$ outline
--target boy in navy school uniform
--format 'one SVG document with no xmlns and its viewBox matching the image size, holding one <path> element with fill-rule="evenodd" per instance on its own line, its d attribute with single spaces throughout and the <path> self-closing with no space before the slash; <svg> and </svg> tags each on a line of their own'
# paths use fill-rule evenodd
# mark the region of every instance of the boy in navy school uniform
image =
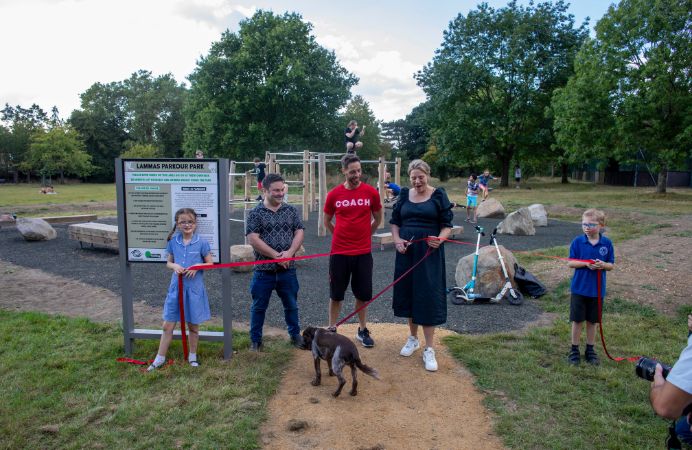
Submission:
<svg viewBox="0 0 692 450">
<path fill-rule="evenodd" d="M 579 346 L 583 324 L 586 320 L 586 348 L 584 356 L 587 363 L 594 365 L 599 365 L 598 357 L 594 349 L 596 326 L 600 321 L 598 309 L 598 275 L 601 274 L 601 300 L 603 301 L 606 291 L 606 272 L 614 269 L 614 250 L 611 240 L 601 234 L 605 227 L 605 215 L 602 211 L 595 209 L 588 209 L 582 215 L 582 229 L 584 234 L 575 238 L 571 243 L 569 257 L 573 259 L 593 260 L 593 263 L 578 261 L 569 261 L 568 266 L 575 269 L 571 284 L 570 320 L 572 324 L 571 333 L 571 347 L 568 358 L 568 362 L 573 365 L 578 365 L 581 361 Z"/>
</svg>

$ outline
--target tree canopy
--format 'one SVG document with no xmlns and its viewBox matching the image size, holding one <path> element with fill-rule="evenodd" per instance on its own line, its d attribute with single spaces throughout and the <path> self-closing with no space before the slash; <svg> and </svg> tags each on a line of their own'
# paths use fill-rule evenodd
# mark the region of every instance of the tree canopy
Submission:
<svg viewBox="0 0 692 450">
<path fill-rule="evenodd" d="M 94 174 L 98 179 L 112 179 L 114 172 L 113 160 L 135 144 L 147 144 L 155 146 L 163 157 L 181 157 L 185 124 L 182 112 L 186 94 L 186 88 L 175 81 L 171 74 L 167 74 L 155 77 L 148 71 L 141 70 L 132 74 L 130 78 L 124 81 L 107 83 L 95 83 L 80 95 L 82 109 L 73 111 L 69 121 L 81 134 L 97 168 Z"/>
<path fill-rule="evenodd" d="M 593 157 L 606 158 L 613 155 L 620 161 L 633 160 L 641 150 L 651 160 L 654 170 L 659 170 L 658 191 L 665 192 L 667 170 L 670 165 L 678 163 L 690 155 L 692 139 L 692 79 L 690 75 L 690 63 L 692 59 L 692 43 L 690 31 L 692 11 L 689 0 L 623 0 L 616 6 L 612 6 L 596 26 L 596 38 L 585 43 L 575 62 L 575 75 L 563 89 L 557 91 L 553 100 L 557 143 L 564 147 L 573 161 L 583 161 Z"/>
<path fill-rule="evenodd" d="M 61 182 L 64 182 L 64 174 L 70 174 L 82 177 L 90 174 L 93 169 L 91 162 L 91 156 L 86 153 L 84 144 L 75 130 L 64 126 L 56 126 L 45 132 L 38 132 L 34 134 L 27 156 L 22 164 L 26 170 L 32 170 L 38 172 L 45 181 L 45 177 L 51 177 L 58 174 L 61 178 Z"/>
<path fill-rule="evenodd" d="M 350 89 L 358 81 L 338 63 L 334 53 L 318 45 L 311 33 L 312 25 L 303 21 L 301 16 L 295 13 L 279 15 L 261 9 L 252 17 L 241 22 L 238 33 L 226 31 L 218 42 L 213 43 L 208 55 L 202 58 L 190 78 L 191 88 L 185 112 L 187 123 L 185 135 L 185 148 L 188 153 L 201 148 L 208 156 L 248 159 L 267 150 L 321 148 L 334 136 L 334 129 L 340 129 L 338 110 L 345 105 L 350 96 Z"/>
<path fill-rule="evenodd" d="M 432 61 L 416 75 L 418 83 L 424 90 L 429 100 L 427 120 L 440 163 L 446 166 L 462 164 L 472 167 L 482 164 L 482 155 L 501 164 L 503 185 L 507 185 L 510 162 L 522 153 L 533 153 L 545 151 L 550 148 L 550 124 L 546 121 L 544 110 L 548 106 L 554 89 L 565 84 L 572 70 L 573 58 L 587 34 L 587 22 L 575 30 L 573 16 L 566 13 L 567 5 L 561 1 L 519 6 L 512 0 L 506 7 L 495 9 L 483 3 L 465 16 L 460 13 L 444 33 L 443 42 Z"/>
</svg>

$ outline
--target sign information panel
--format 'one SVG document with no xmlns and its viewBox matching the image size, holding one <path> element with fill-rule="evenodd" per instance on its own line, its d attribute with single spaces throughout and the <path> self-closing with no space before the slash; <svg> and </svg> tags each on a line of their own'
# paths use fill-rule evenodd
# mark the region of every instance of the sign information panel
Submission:
<svg viewBox="0 0 692 450">
<path fill-rule="evenodd" d="M 197 214 L 197 233 L 209 242 L 215 263 L 219 263 L 219 178 L 218 161 L 199 159 L 192 160 L 137 159 L 123 161 L 127 258 L 129 262 L 166 262 L 168 256 L 166 250 L 168 236 L 174 226 L 175 212 L 181 208 L 193 208 Z"/>
</svg>

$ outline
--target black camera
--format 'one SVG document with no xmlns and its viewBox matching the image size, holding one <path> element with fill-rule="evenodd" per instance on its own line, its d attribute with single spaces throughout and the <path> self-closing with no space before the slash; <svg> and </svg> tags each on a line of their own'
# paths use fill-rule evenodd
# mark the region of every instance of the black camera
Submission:
<svg viewBox="0 0 692 450">
<path fill-rule="evenodd" d="M 635 368 L 635 371 L 638 376 L 649 381 L 653 381 L 656 367 L 657 364 L 661 364 L 663 370 L 662 374 L 665 379 L 672 368 L 671 367 L 656 360 L 651 358 L 643 357 L 639 359 Z"/>
</svg>

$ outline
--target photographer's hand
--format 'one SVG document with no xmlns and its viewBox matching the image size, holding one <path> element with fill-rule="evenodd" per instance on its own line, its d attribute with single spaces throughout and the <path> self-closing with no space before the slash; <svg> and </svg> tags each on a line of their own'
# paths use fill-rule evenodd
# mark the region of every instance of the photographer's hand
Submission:
<svg viewBox="0 0 692 450">
<path fill-rule="evenodd" d="M 665 379 L 663 376 L 663 369 L 660 363 L 657 363 L 654 375 L 654 379 L 652 383 L 652 389 L 662 387 L 665 383 Z"/>
</svg>

